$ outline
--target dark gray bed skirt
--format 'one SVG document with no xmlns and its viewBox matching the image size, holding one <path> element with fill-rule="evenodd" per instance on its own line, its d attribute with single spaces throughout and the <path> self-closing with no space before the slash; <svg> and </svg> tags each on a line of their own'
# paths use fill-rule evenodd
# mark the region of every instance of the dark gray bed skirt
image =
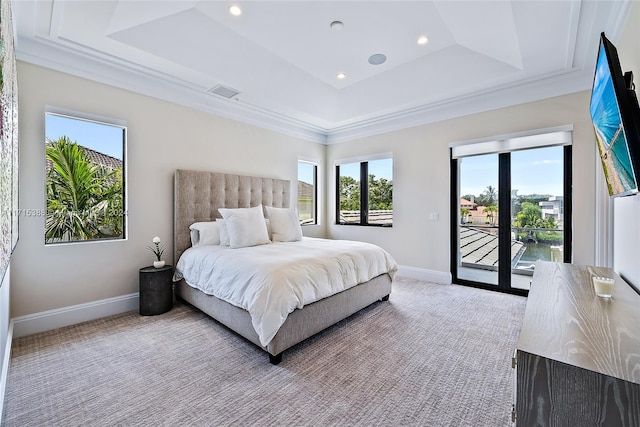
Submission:
<svg viewBox="0 0 640 427">
<path fill-rule="evenodd" d="M 387 274 L 383 274 L 369 281 L 348 289 L 342 292 L 308 305 L 291 313 L 274 338 L 265 348 L 261 345 L 257 334 L 252 325 L 250 316 L 247 311 L 232 305 L 213 296 L 207 295 L 188 285 L 182 280 L 175 284 L 176 295 L 260 347 L 273 356 L 279 355 L 288 348 L 340 321 L 375 302 L 381 300 L 390 294 L 392 285 L 391 277 Z"/>
</svg>

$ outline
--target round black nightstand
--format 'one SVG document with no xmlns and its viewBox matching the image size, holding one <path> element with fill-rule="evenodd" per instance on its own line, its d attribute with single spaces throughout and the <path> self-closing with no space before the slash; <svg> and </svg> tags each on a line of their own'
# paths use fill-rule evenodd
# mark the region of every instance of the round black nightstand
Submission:
<svg viewBox="0 0 640 427">
<path fill-rule="evenodd" d="M 171 265 L 165 265 L 164 267 L 156 268 L 152 266 L 141 268 L 139 271 L 139 314 L 145 316 L 161 314 L 171 310 L 173 306 L 173 286 L 172 279 L 173 269 Z"/>
</svg>

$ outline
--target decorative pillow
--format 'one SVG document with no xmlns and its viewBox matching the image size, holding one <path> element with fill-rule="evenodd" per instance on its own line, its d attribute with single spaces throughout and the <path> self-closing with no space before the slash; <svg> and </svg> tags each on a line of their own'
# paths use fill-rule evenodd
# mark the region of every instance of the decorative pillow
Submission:
<svg viewBox="0 0 640 427">
<path fill-rule="evenodd" d="M 220 238 L 219 239 L 219 245 L 229 246 L 230 244 L 229 237 L 225 223 L 225 219 L 217 219 L 216 222 L 220 224 L 219 233 Z M 268 219 L 265 219 L 265 223 L 267 228 L 268 237 L 271 241 L 271 234 L 270 223 Z"/>
<path fill-rule="evenodd" d="M 302 239 L 302 231 L 297 212 L 293 209 L 265 206 L 267 216 L 270 222 L 270 226 L 272 235 L 272 240 L 275 241 L 285 242 L 298 241 Z"/>
<path fill-rule="evenodd" d="M 265 223 L 267 228 L 267 232 L 268 234 L 269 240 L 272 240 L 272 233 L 270 225 L 270 220 L 266 218 L 265 219 Z"/>
<path fill-rule="evenodd" d="M 216 219 L 216 222 L 220 224 L 219 233 L 220 239 L 219 237 L 220 242 L 219 243 L 220 245 L 229 246 L 230 244 L 229 237 L 225 221 L 224 219 Z"/>
<path fill-rule="evenodd" d="M 214 221 L 208 222 L 199 222 L 195 223 L 190 226 L 191 242 L 193 247 L 196 247 L 206 245 L 215 245 L 220 244 L 220 225 Z"/>
<path fill-rule="evenodd" d="M 266 223 L 264 218 L 262 205 L 250 208 L 242 208 L 234 209 L 220 208 L 219 211 L 223 218 L 229 238 L 229 244 L 230 248 L 238 248 L 247 247 L 270 243 Z"/>
</svg>

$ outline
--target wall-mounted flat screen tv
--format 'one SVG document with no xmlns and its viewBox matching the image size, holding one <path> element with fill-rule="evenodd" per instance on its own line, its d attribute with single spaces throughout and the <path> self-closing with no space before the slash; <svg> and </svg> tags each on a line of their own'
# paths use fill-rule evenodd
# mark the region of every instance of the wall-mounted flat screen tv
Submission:
<svg viewBox="0 0 640 427">
<path fill-rule="evenodd" d="M 640 110 L 633 86 L 631 73 L 623 75 L 615 46 L 601 33 L 600 43 L 591 96 L 590 111 L 596 139 L 610 196 L 624 196 L 638 193 L 640 150 Z"/>
</svg>

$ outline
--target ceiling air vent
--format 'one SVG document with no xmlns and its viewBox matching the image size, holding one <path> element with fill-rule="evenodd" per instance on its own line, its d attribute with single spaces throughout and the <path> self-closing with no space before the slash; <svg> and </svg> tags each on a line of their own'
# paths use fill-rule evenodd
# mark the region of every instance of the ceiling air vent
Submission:
<svg viewBox="0 0 640 427">
<path fill-rule="evenodd" d="M 240 93 L 238 90 L 221 85 L 217 85 L 207 91 L 208 92 L 225 98 L 230 99 L 234 97 Z"/>
</svg>

